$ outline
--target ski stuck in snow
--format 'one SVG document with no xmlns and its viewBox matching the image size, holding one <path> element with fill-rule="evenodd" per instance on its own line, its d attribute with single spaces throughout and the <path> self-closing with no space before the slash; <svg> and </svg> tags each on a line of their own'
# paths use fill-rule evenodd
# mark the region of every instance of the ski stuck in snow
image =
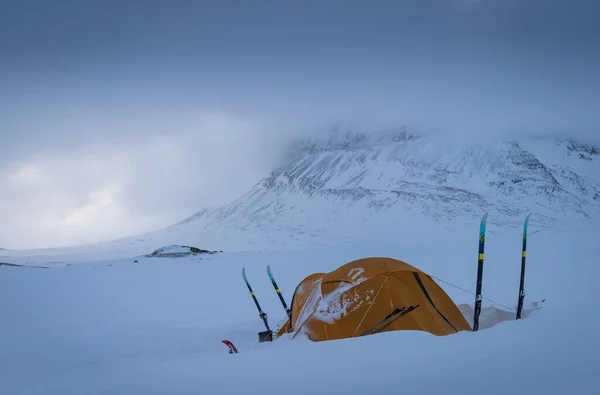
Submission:
<svg viewBox="0 0 600 395">
<path fill-rule="evenodd" d="M 267 272 L 270 280 L 282 304 L 284 308 L 289 319 L 291 320 L 291 311 L 288 307 L 283 297 L 279 287 L 276 282 L 272 274 L 270 267 L 270 265 L 267 265 Z"/>
<path fill-rule="evenodd" d="M 528 233 L 528 226 L 529 220 L 532 214 L 531 212 L 526 218 L 524 222 L 523 229 L 522 254 L 521 252 L 521 266 L 520 283 L 519 290 L 518 303 L 516 317 L 517 320 L 521 318 L 521 316 L 525 294 L 524 286 L 525 276 L 526 261 L 527 249 L 526 249 Z"/>
<path fill-rule="evenodd" d="M 477 331 L 479 328 L 479 318 L 481 313 L 482 295 L 482 282 L 483 272 L 484 254 L 486 234 L 486 229 L 488 214 L 486 213 L 482 218 L 480 223 L 479 238 L 478 264 L 477 273 L 477 280 L 475 298 L 475 302 L 473 318 L 473 331 Z M 530 218 L 533 213 L 529 213 L 525 219 L 523 225 L 521 257 L 521 266 L 519 287 L 518 302 L 516 310 L 516 320 L 522 319 L 522 314 L 525 296 L 525 290 L 524 286 L 525 280 L 527 249 L 528 227 Z"/>
<path fill-rule="evenodd" d="M 242 275 L 246 285 L 250 293 L 259 312 L 259 316 L 262 320 L 267 330 L 258 333 L 259 342 L 273 341 L 273 332 L 270 328 L 268 324 L 267 314 L 263 311 L 247 278 L 245 271 L 245 266 L 242 270 Z"/>
<path fill-rule="evenodd" d="M 485 239 L 486 229 L 488 214 L 486 213 L 482 218 L 480 223 L 479 238 L 478 268 L 477 273 L 477 279 L 476 292 L 474 313 L 473 324 L 473 331 L 477 331 L 479 326 L 479 316 L 481 312 L 482 298 L 482 281 L 483 271 L 484 255 Z"/>
</svg>

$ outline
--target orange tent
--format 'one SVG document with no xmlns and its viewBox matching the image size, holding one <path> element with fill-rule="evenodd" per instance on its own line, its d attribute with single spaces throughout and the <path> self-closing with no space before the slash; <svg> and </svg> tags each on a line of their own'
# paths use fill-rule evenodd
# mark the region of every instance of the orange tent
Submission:
<svg viewBox="0 0 600 395">
<path fill-rule="evenodd" d="M 421 330 L 440 336 L 472 329 L 455 304 L 430 276 L 405 262 L 389 258 L 375 257 L 361 259 L 348 263 L 329 273 L 317 273 L 309 276 L 302 281 L 295 290 L 291 305 L 291 319 L 279 329 L 279 335 L 289 332 L 295 337 L 299 334 L 303 334 L 313 341 L 333 340 L 372 334 L 393 330 Z"/>
</svg>

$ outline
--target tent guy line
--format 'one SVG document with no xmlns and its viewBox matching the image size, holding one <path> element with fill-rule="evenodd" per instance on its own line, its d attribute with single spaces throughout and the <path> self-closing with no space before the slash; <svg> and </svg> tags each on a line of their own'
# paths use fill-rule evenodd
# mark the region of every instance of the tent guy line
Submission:
<svg viewBox="0 0 600 395">
<path fill-rule="evenodd" d="M 429 276 L 439 281 L 447 284 L 467 293 L 471 295 L 475 295 L 475 293 L 455 285 L 432 275 Z M 515 307 L 510 307 L 501 303 L 495 301 L 491 299 L 484 297 L 481 299 L 486 300 L 493 303 L 508 309 L 512 311 L 516 311 Z"/>
</svg>

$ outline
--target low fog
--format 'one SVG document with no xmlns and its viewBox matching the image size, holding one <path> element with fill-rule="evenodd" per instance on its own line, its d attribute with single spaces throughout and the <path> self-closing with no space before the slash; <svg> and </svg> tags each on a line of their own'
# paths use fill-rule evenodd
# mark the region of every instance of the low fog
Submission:
<svg viewBox="0 0 600 395">
<path fill-rule="evenodd" d="M 0 248 L 37 248 L 88 243 L 137 234 L 170 225 L 205 207 L 215 207 L 239 197 L 282 161 L 291 140 L 328 132 L 335 125 L 364 133 L 403 126 L 422 133 L 438 132 L 459 140 L 477 136 L 505 138 L 527 134 L 569 137 L 600 145 L 600 50 L 600 29 L 594 18 L 599 7 L 591 1 L 473 1 L 457 0 L 410 2 L 302 2 L 294 5 L 268 1 L 253 5 L 236 2 L 130 2 L 127 7 L 116 1 L 78 2 L 63 0 L 54 2 L 32 1 L 2 5 L 0 12 L 0 148 Z"/>
<path fill-rule="evenodd" d="M 262 125 L 221 113 L 177 113 L 164 116 L 149 115 L 116 118 L 109 122 L 89 121 L 85 119 L 54 120 L 46 118 L 43 126 L 37 125 L 45 136 L 56 135 L 55 139 L 41 146 L 23 147 L 18 156 L 9 152 L 0 167 L 0 193 L 3 203 L 0 207 L 0 216 L 4 225 L 0 229 L 1 247 L 22 248 L 41 247 L 93 242 L 136 234 L 170 225 L 205 207 L 218 206 L 245 192 L 272 169 L 273 164 L 281 160 L 285 137 Z M 95 135 L 74 143 L 60 136 L 63 131 L 73 129 L 95 130 Z"/>
</svg>

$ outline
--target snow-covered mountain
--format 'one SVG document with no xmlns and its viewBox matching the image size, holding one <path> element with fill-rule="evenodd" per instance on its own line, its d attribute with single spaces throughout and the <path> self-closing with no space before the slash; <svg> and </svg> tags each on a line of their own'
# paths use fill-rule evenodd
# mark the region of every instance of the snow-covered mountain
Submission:
<svg viewBox="0 0 600 395">
<path fill-rule="evenodd" d="M 290 152 L 288 161 L 259 182 L 248 192 L 231 203 L 215 210 L 203 210 L 170 228 L 175 233 L 192 226 L 194 233 L 235 231 L 256 232 L 266 235 L 277 233 L 321 235 L 330 234 L 332 229 L 349 237 L 370 228 L 380 228 L 424 217 L 446 223 L 458 220 L 470 222 L 489 211 L 491 221 L 519 224 L 526 213 L 534 211 L 537 226 L 560 226 L 571 223 L 592 222 L 600 217 L 600 148 L 574 141 L 545 138 L 523 138 L 516 141 L 484 141 L 470 142 L 437 137 L 421 137 L 405 132 L 376 136 L 352 134 L 323 141 L 310 140 L 298 142 Z"/>
</svg>

